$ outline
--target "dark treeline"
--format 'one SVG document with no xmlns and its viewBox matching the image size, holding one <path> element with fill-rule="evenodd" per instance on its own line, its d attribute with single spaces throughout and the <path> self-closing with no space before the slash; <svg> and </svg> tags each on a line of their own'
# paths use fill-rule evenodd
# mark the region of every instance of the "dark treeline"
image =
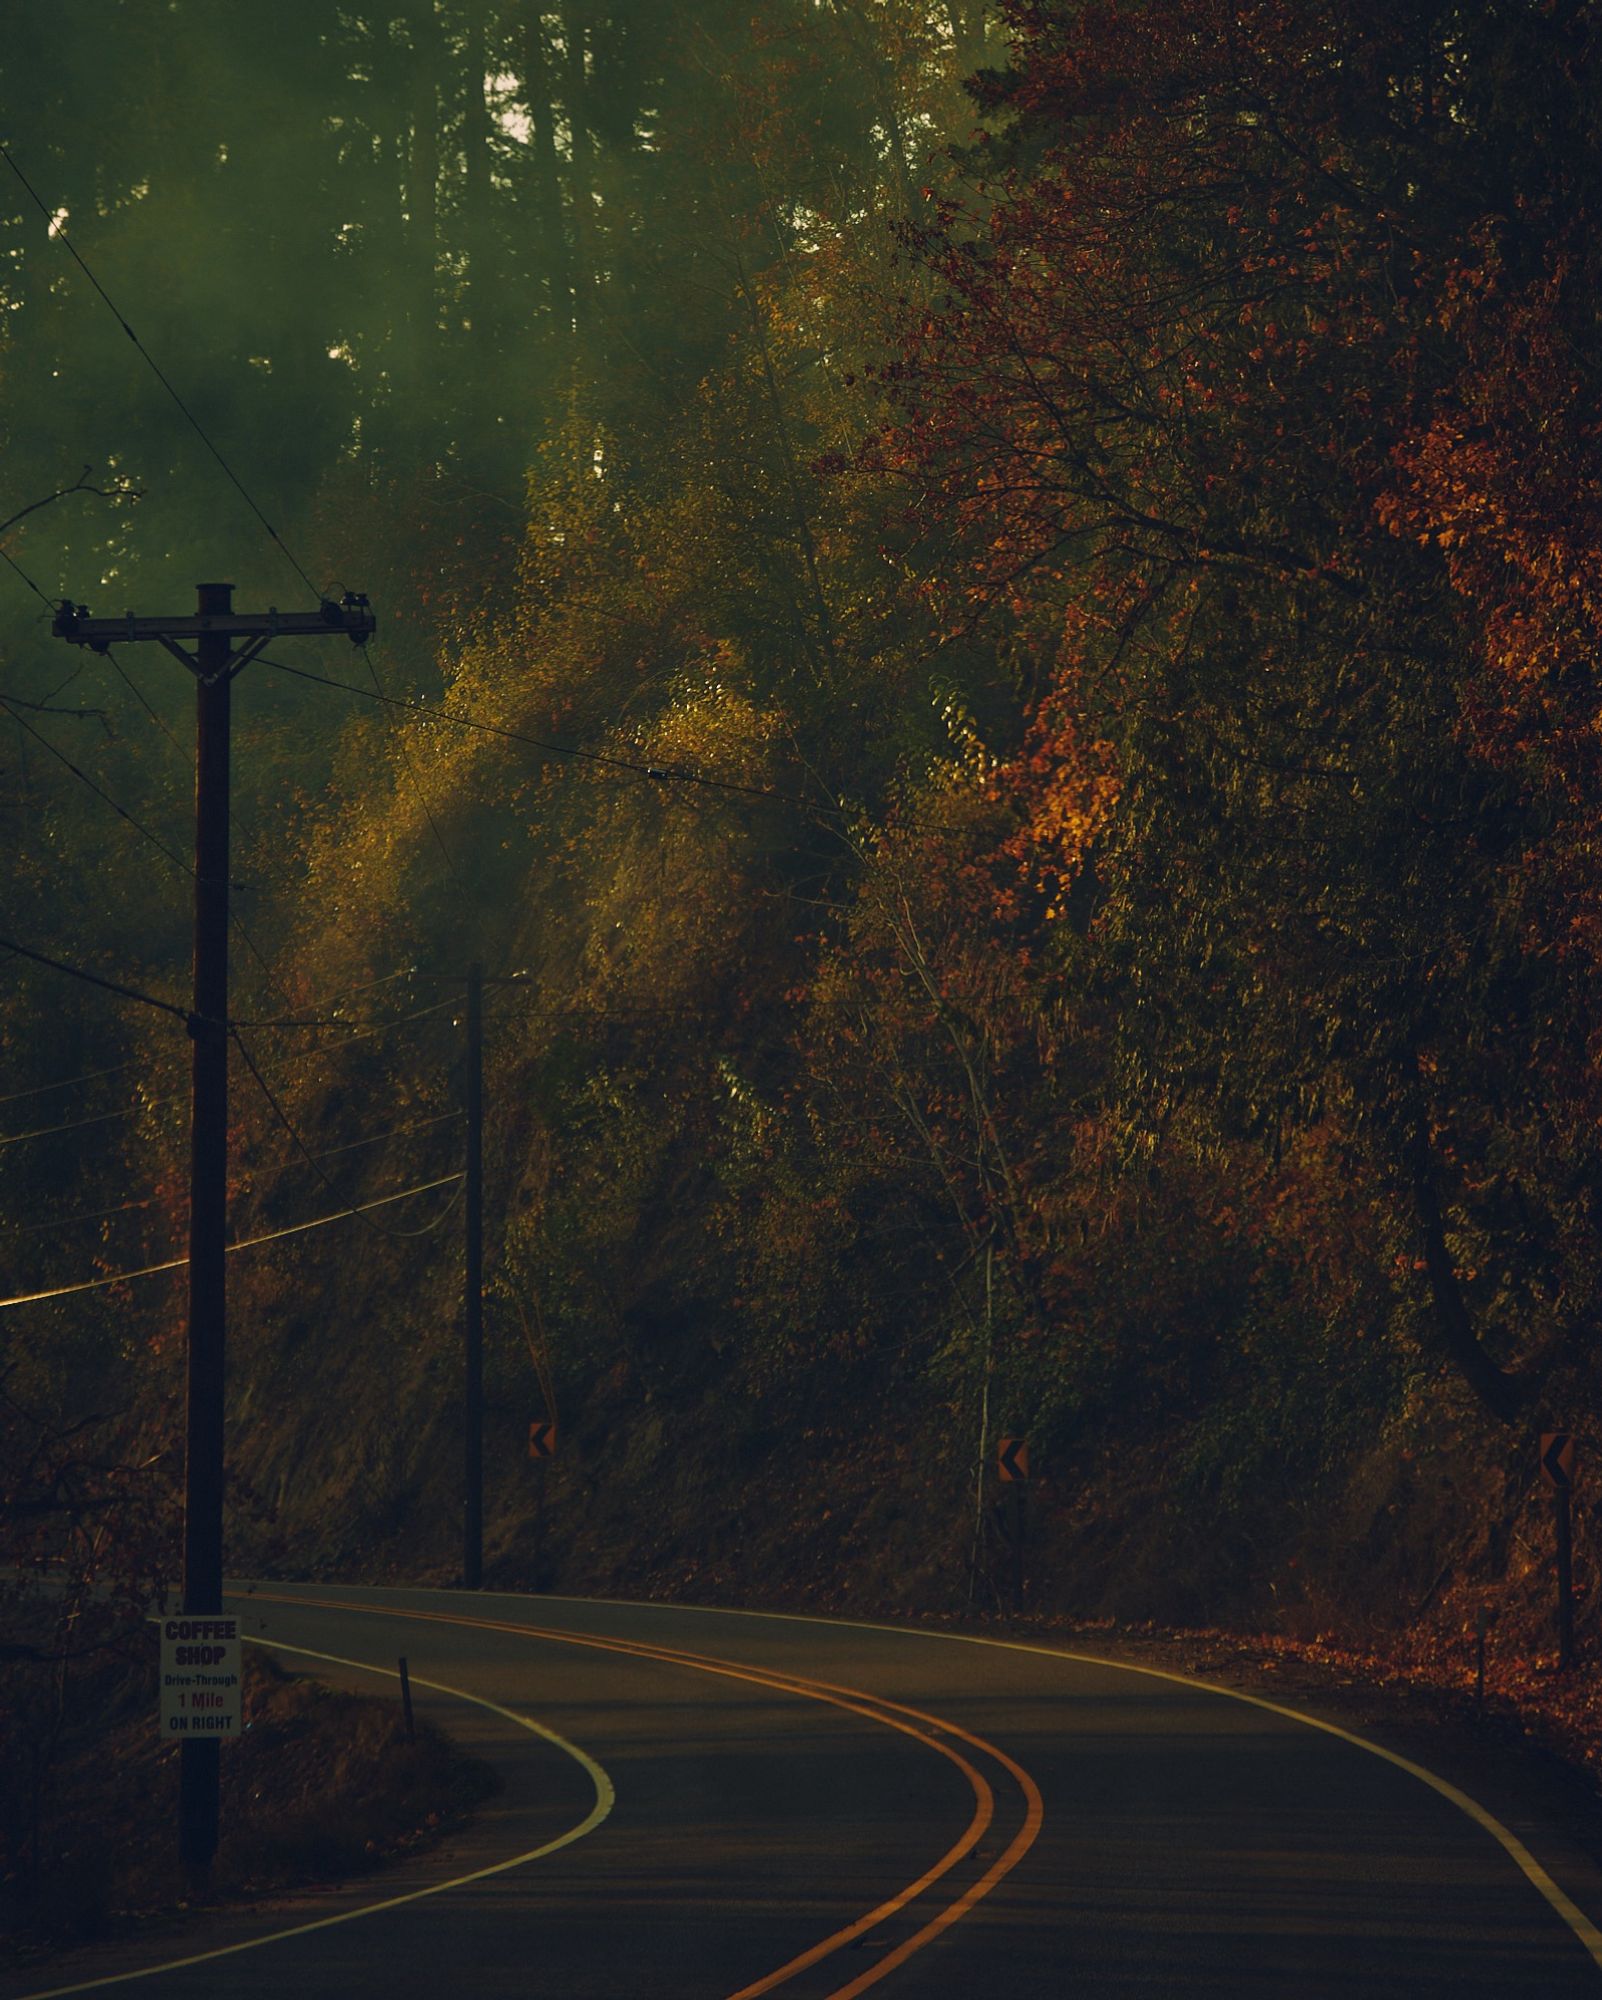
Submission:
<svg viewBox="0 0 1602 2000">
<path fill-rule="evenodd" d="M 3 53 L 6 142 L 314 579 L 369 591 L 384 635 L 370 658 L 283 645 L 239 684 L 238 1011 L 255 1019 L 343 1008 L 355 1028 L 245 1033 L 322 1177 L 238 1070 L 234 1233 L 257 1235 L 450 1173 L 459 1151 L 459 979 L 471 959 L 527 978 L 494 991 L 489 1037 L 493 1563 L 505 1574 L 988 1605 L 997 1551 L 977 1474 L 1000 1432 L 1027 1433 L 1046 1469 L 1042 1584 L 1079 1608 L 1452 1622 L 1492 1583 L 1520 1602 L 1538 1430 L 1586 1423 L 1596 1401 L 1596 171 L 1589 7 L 830 3 L 518 7 L 416 0 L 386 9 L 107 4 L 34 10 Z M 458 1274 L 452 1221 L 414 1243 L 343 1224 L 234 1259 L 233 1440 L 240 1546 L 298 1567 L 453 1558 Z M 181 607 L 202 575 L 287 606 L 305 594 L 15 185 L 6 183 L 6 513 L 92 474 L 5 538 L 34 581 L 103 609 Z M 60 660 L 15 577 L 4 676 L 13 935 L 167 995 L 184 990 L 186 793 L 186 690 L 166 659 Z M 182 1233 L 182 1028 L 34 968 L 6 974 L 3 1095 L 126 1062 L 131 1068 L 7 1106 L 5 1132 L 74 1128 L 0 1148 L 8 1294 L 155 1262 Z M 169 1444 L 180 1299 L 161 1277 L 5 1313 L 12 1526 L 96 1548 L 107 1478 Z M 543 1559 L 519 1443 L 545 1375 L 563 1423 Z M 411 720 L 283 674 L 285 663 L 493 726 Z M 80 1465 L 92 1390 L 115 1416 L 100 1472 Z M 167 863 L 49 745 L 180 853 Z M 371 1218 L 420 1229 L 449 1189 Z"/>
<path fill-rule="evenodd" d="M 425 532 L 412 516 L 442 509 L 483 544 L 497 503 L 520 513 L 530 453 L 580 401 L 585 422 L 615 429 L 623 474 L 637 469 L 654 425 L 714 366 L 743 309 L 740 290 L 803 239 L 809 212 L 864 213 L 879 204 L 887 171 L 904 197 L 933 136 L 921 115 L 915 142 L 904 123 L 933 66 L 949 74 L 983 48 L 982 9 L 908 9 L 900 23 L 874 5 L 673 8 L 574 0 L 561 7 L 426 0 L 376 11 L 291 4 L 262 15 L 200 0 L 88 3 L 30 12 L 7 43 L 3 83 L 13 152 L 202 418 L 286 528 L 330 559 L 319 503 L 345 506 L 355 464 L 366 488 L 390 485 L 413 548 Z M 25 494 L 68 464 L 117 465 L 147 488 L 138 528 L 103 538 L 120 578 L 145 584 L 163 560 L 186 582 L 198 553 L 251 561 L 214 483 L 195 496 L 205 465 L 8 176 L 8 301 L 19 314 L 8 371 L 12 489 Z M 93 540 L 63 524 L 61 558 L 40 560 L 51 586 L 95 586 Z M 275 592 L 293 585 L 258 548 L 253 568 Z M 475 601 L 485 586 L 483 546 L 469 567 Z"/>
</svg>

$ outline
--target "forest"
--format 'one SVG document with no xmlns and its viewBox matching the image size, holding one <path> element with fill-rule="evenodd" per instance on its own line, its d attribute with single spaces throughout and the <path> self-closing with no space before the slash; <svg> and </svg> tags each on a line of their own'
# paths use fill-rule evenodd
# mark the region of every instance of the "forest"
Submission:
<svg viewBox="0 0 1602 2000">
<path fill-rule="evenodd" d="M 986 1617 L 1006 1607 L 998 1440 L 1030 1444 L 1029 1602 L 1045 1613 L 1451 1646 L 1488 1602 L 1528 1652 L 1550 1649 L 1551 1525 L 1540 1438 L 1573 1434 L 1578 1644 L 1595 1647 L 1602 1190 L 1602 564 L 1599 105 L 1589 0 L 436 0 L 231 6 L 224 0 L 62 0 L 21 11 L 0 48 L 4 938 L 0 1001 L 0 1529 L 6 1593 L 67 1574 L 72 1632 L 128 1618 L 172 1565 L 182 1437 L 194 685 L 160 646 L 69 649 L 50 633 L 56 606 L 183 615 L 213 578 L 252 611 L 365 593 L 379 621 L 370 645 L 275 641 L 234 685 L 227 1559 L 233 1573 L 453 1580 L 460 1550 L 464 1018 L 468 967 L 485 968 L 486 1575 L 510 1587 Z M 61 1631 L 0 1661 L 22 1689 L 0 1731 L 34 1731 L 62 1676 Z M 531 1420 L 556 1423 L 551 1463 L 528 1461 Z"/>
</svg>

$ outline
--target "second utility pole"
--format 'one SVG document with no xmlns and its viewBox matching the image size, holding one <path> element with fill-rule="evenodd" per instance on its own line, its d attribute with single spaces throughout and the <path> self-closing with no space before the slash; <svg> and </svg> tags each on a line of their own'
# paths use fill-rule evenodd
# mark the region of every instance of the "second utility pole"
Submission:
<svg viewBox="0 0 1602 2000">
<path fill-rule="evenodd" d="M 466 1021 L 468 1042 L 466 1088 L 467 1155 L 465 1188 L 464 1303 L 464 1505 L 463 1586 L 469 1590 L 479 1589 L 482 1577 L 483 1499 L 482 1196 L 483 1115 L 482 1111 L 483 1029 L 483 968 L 476 961 L 468 970 Z"/>
</svg>

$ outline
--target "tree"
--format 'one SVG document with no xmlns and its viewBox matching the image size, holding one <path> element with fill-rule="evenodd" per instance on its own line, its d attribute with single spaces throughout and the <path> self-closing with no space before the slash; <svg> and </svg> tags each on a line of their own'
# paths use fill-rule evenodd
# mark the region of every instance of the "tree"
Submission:
<svg viewBox="0 0 1602 2000">
<path fill-rule="evenodd" d="M 926 484 L 925 510 L 968 538 L 960 592 L 974 610 L 1010 616 L 1040 656 L 1046 685 L 1017 776 L 1034 867 L 1057 884 L 1054 921 L 1091 938 L 1095 975 L 1115 991 L 1126 1086 L 1156 1119 L 1186 1100 L 1204 1100 L 1221 1128 L 1274 1146 L 1331 1118 L 1380 1165 L 1417 1246 L 1443 1350 L 1487 1407 L 1513 1417 L 1586 1313 L 1567 1292 L 1586 1145 L 1538 1165 L 1548 1120 L 1524 1059 L 1527 1032 L 1578 1055 L 1575 991 L 1530 952 L 1519 914 L 1552 799 L 1485 758 L 1474 732 L 1476 653 L 1437 542 L 1387 533 L 1421 498 L 1445 404 L 1487 407 L 1472 348 L 1442 337 L 1489 217 L 1550 183 L 1555 146 L 1532 163 L 1522 147 L 1533 96 L 1556 101 L 1552 125 L 1594 159 L 1594 124 L 1578 79 L 1577 17 L 1528 8 L 1469 19 L 1429 5 L 1378 15 L 1358 6 L 1193 10 L 1033 4 L 1012 8 L 1017 57 L 987 99 L 1010 127 L 971 159 L 990 210 L 949 208 L 915 240 L 945 290 L 907 337 L 894 457 Z M 1085 793 L 1101 764 L 1116 772 L 1117 805 L 1090 846 L 1051 809 L 1056 792 Z M 1524 420 L 1504 396 L 1493 455 L 1516 462 Z M 1411 502 L 1397 500 L 1398 465 L 1412 468 Z"/>
</svg>

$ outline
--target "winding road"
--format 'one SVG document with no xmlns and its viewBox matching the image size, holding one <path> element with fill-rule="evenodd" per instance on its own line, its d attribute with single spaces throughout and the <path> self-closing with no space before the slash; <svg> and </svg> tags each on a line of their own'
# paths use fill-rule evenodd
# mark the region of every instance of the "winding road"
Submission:
<svg viewBox="0 0 1602 2000">
<path fill-rule="evenodd" d="M 124 1988 L 133 1996 L 420 2000 L 559 1995 L 565 2000 L 847 2000 L 859 1994 L 977 2000 L 979 1996 L 1553 1996 L 1602 1995 L 1602 1872 L 1570 1828 L 1496 1815 L 1406 1758 L 1265 1700 L 1041 1645 L 788 1616 L 449 1591 L 259 1584 L 232 1593 L 251 1639 L 339 1684 L 394 1694 L 397 1656 L 407 1656 L 417 1705 L 501 1773 L 505 1789 L 443 1849 L 353 1888 L 62 1957 L 43 1975 L 0 1982 L 0 2000 Z"/>
</svg>

